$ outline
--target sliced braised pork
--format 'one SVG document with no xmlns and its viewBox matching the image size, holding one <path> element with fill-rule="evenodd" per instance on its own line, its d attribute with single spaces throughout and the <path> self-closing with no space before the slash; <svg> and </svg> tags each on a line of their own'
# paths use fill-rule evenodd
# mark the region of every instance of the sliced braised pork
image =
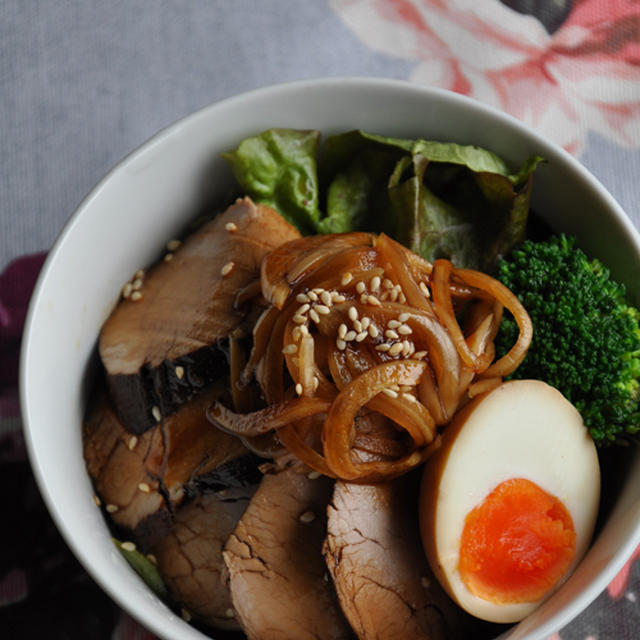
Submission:
<svg viewBox="0 0 640 640">
<path fill-rule="evenodd" d="M 312 479 L 293 470 L 287 470 L 274 475 L 266 475 L 227 543 L 223 555 L 227 568 L 232 601 L 242 627 L 250 640 L 334 640 L 351 638 L 351 633 L 341 613 L 327 575 L 321 549 L 326 530 L 326 507 L 332 491 L 332 481 L 324 477 Z"/>
<path fill-rule="evenodd" d="M 104 325 L 100 337 L 99 352 L 107 374 L 107 383 L 119 417 L 129 431 L 138 435 L 151 427 L 227 370 L 225 355 L 218 347 L 220 341 L 241 324 L 248 310 L 237 304 L 238 295 L 258 278 L 260 264 L 264 255 L 284 242 L 299 237 L 299 232 L 272 209 L 243 198 L 190 236 L 175 250 L 170 261 L 161 261 L 133 284 L 136 288 L 120 301 Z"/>
<path fill-rule="evenodd" d="M 97 396 L 87 415 L 84 425 L 83 439 L 85 460 L 97 494 L 115 524 L 132 532 L 137 542 L 151 540 L 165 530 L 171 513 L 184 497 L 186 490 L 225 465 L 248 454 L 247 450 L 238 439 L 212 427 L 205 416 L 206 407 L 214 400 L 213 392 L 204 393 L 182 406 L 178 412 L 166 418 L 164 422 L 140 435 L 134 435 L 126 431 L 113 410 L 106 393 L 102 391 Z"/>
<path fill-rule="evenodd" d="M 236 619 L 227 582 L 222 577 L 224 565 L 221 550 L 247 506 L 255 487 L 247 487 L 243 489 L 227 490 L 216 493 L 205 493 L 178 509 L 170 532 L 151 550 L 157 560 L 158 567 L 174 601 L 195 619 L 213 627 L 227 629 L 240 629 Z"/>
<path fill-rule="evenodd" d="M 464 631 L 466 615 L 448 598 L 431 573 L 420 542 L 417 515 L 417 495 L 414 479 L 406 477 L 379 485 L 364 485 L 336 482 L 333 497 L 328 510 L 327 538 L 324 547 L 324 554 L 343 612 L 359 638 L 363 640 L 395 640 L 402 638 L 417 640 L 448 640 L 465 637 Z"/>
</svg>

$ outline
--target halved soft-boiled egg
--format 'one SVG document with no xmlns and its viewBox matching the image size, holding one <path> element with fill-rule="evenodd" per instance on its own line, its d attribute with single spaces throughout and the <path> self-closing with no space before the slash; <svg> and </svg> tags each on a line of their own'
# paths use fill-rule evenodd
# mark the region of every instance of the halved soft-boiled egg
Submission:
<svg viewBox="0 0 640 640">
<path fill-rule="evenodd" d="M 466 611 L 484 620 L 503 623 L 518 622 L 532 611 L 567 579 L 586 551 L 592 536 L 599 506 L 600 474 L 596 449 L 578 411 L 558 391 L 541 381 L 521 380 L 507 382 L 475 399 L 463 408 L 444 432 L 442 446 L 425 465 L 420 494 L 420 524 L 423 543 L 432 570 L 450 596 Z"/>
</svg>

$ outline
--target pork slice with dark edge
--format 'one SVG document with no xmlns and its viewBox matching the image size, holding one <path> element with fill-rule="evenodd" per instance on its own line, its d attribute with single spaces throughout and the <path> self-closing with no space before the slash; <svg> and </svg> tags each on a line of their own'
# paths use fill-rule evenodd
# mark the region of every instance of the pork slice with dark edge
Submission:
<svg viewBox="0 0 640 640">
<path fill-rule="evenodd" d="M 127 430 L 136 434 L 143 433 L 226 371 L 226 357 L 218 344 L 243 322 L 251 307 L 236 304 L 238 294 L 258 279 L 261 260 L 272 249 L 289 240 L 300 237 L 298 231 L 273 209 L 243 198 L 191 235 L 175 250 L 170 261 L 161 261 L 150 269 L 137 285 L 138 289 L 120 301 L 102 328 L 99 343 L 100 356 L 107 374 L 107 384 L 118 415 Z"/>
<path fill-rule="evenodd" d="M 351 638 L 351 632 L 342 615 L 327 575 L 321 549 L 326 530 L 326 507 L 331 495 L 333 482 L 325 477 L 312 479 L 291 469 L 272 475 L 266 475 L 226 544 L 223 555 L 227 570 L 233 605 L 238 619 L 249 640 L 283 640 L 289 638 L 300 640 L 335 640 Z"/>
<path fill-rule="evenodd" d="M 466 638 L 470 618 L 449 599 L 431 573 L 420 541 L 417 514 L 417 479 L 412 475 L 378 485 L 360 485 L 337 481 L 328 513 L 327 537 L 324 547 L 324 555 L 344 614 L 359 638 L 363 640 L 396 640 L 403 637 L 418 640 L 449 640 Z"/>
<path fill-rule="evenodd" d="M 245 460 L 249 453 L 237 438 L 212 427 L 205 416 L 205 409 L 217 395 L 211 390 L 197 396 L 160 424 L 140 435 L 134 435 L 125 430 L 115 413 L 105 391 L 101 390 L 97 393 L 84 421 L 83 436 L 84 457 L 98 497 L 114 523 L 145 548 L 168 529 L 173 512 L 188 492 L 197 493 L 199 484 L 210 476 L 222 475 L 219 485 L 230 475 L 230 466 Z M 242 474 L 247 471 L 245 464 L 241 464 Z"/>
<path fill-rule="evenodd" d="M 224 564 L 222 554 L 223 546 L 243 513 L 257 485 L 247 487 L 206 493 L 195 498 L 179 508 L 169 533 L 151 549 L 160 572 L 173 600 L 195 620 L 216 628 L 227 629 L 240 629 L 232 603 L 228 585 L 223 576 Z"/>
</svg>

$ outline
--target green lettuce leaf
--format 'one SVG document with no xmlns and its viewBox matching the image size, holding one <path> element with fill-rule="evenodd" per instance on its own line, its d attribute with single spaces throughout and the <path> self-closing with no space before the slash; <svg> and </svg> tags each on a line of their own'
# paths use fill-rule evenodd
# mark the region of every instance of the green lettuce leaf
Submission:
<svg viewBox="0 0 640 640">
<path fill-rule="evenodd" d="M 320 135 L 319 131 L 304 131 L 288 129 L 270 129 L 256 136 L 244 139 L 236 150 L 221 154 L 229 163 L 236 179 L 245 193 L 257 202 L 268 205 L 279 211 L 288 221 L 305 233 L 315 233 L 320 216 L 318 205 L 319 192 L 316 159 Z"/>
<path fill-rule="evenodd" d="M 399 162 L 389 184 L 389 192 L 398 225 L 396 235 L 396 239 L 416 253 L 432 261 L 438 258 L 447 258 L 456 264 L 477 267 L 481 260 L 481 249 L 477 241 L 478 231 L 475 227 L 473 217 L 468 212 L 459 209 L 436 196 L 424 183 L 424 174 L 429 162 L 419 155 L 412 158 L 406 157 Z M 407 177 L 403 178 L 409 165 L 413 166 L 413 173 Z"/>
<path fill-rule="evenodd" d="M 542 159 L 536 156 L 529 158 L 515 173 L 495 152 L 475 146 L 447 142 L 379 136 L 358 129 L 328 137 L 323 147 L 319 149 L 319 132 L 273 129 L 243 141 L 235 152 L 225 154 L 244 191 L 258 201 L 271 205 L 304 233 L 337 233 L 361 230 L 387 233 L 427 259 L 449 258 L 458 266 L 492 271 L 498 260 L 524 239 L 528 218 L 533 173 Z"/>
<path fill-rule="evenodd" d="M 134 570 L 154 593 L 164 600 L 168 600 L 169 596 L 167 588 L 156 566 L 148 557 L 136 550 L 133 551 L 123 547 L 123 543 L 116 539 L 112 538 L 113 543 Z"/>
<path fill-rule="evenodd" d="M 393 235 L 395 228 L 388 192 L 388 179 L 397 161 L 398 155 L 383 149 L 372 148 L 362 153 L 355 154 L 343 168 L 335 174 L 329 182 L 326 194 L 326 216 L 320 220 L 318 228 L 319 233 L 332 233 L 365 230 L 375 232 L 385 231 Z"/>
</svg>

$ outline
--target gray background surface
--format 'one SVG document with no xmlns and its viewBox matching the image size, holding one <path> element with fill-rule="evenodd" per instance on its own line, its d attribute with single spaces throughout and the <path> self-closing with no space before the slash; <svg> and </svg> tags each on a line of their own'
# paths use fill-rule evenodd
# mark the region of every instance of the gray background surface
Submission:
<svg viewBox="0 0 640 640">
<path fill-rule="evenodd" d="M 63 224 L 84 196 L 116 162 L 164 126 L 211 102 L 254 88 L 285 81 L 322 76 L 355 75 L 403 78 L 409 74 L 409 64 L 373 53 L 358 42 L 322 0 L 303 2 L 292 0 L 149 0 L 74 1 L 0 0 L 0 267 L 17 255 L 49 248 Z"/>
</svg>

